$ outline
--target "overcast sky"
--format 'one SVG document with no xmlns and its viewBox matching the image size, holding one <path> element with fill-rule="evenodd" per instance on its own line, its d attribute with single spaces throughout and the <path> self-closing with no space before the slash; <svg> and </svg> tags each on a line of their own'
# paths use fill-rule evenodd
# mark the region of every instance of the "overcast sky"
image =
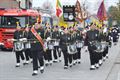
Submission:
<svg viewBox="0 0 120 80">
<path fill-rule="evenodd" d="M 102 1 L 103 0 L 79 0 L 81 4 L 85 3 L 88 8 L 88 11 L 92 13 L 96 13 L 100 4 Z M 33 7 L 41 7 L 43 4 L 44 3 L 47 1 L 51 2 L 51 4 L 54 8 L 55 11 L 56 5 L 56 0 L 33 0 Z M 61 3 L 61 5 L 67 5 L 65 4 L 74 5 L 75 4 L 77 0 L 59 0 Z M 114 5 L 119 1 L 117 0 L 105 0 L 105 5 L 107 10 L 109 6 Z"/>
</svg>

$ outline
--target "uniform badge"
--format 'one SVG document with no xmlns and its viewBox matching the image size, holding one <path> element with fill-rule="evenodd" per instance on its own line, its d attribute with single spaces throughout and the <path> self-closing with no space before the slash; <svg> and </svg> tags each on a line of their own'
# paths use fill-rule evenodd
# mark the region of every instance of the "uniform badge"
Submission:
<svg viewBox="0 0 120 80">
<path fill-rule="evenodd" d="M 96 37 L 99 35 L 95 34 Z"/>
<path fill-rule="evenodd" d="M 70 40 L 69 36 L 68 39 L 69 40 Z"/>
</svg>

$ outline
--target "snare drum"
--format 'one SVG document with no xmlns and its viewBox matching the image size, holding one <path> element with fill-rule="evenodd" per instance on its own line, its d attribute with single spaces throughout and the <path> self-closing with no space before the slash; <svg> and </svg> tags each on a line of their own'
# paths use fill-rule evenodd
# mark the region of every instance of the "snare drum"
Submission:
<svg viewBox="0 0 120 80">
<path fill-rule="evenodd" d="M 85 45 L 84 44 L 81 40 L 81 42 L 77 42 L 76 45 L 77 48 L 81 48 Z"/>
<path fill-rule="evenodd" d="M 55 39 L 54 46 L 59 46 L 59 42 L 60 41 L 56 40 Z"/>
<path fill-rule="evenodd" d="M 14 45 L 14 50 L 17 51 L 22 51 L 24 49 L 24 45 L 23 42 L 15 42 Z"/>
<path fill-rule="evenodd" d="M 108 44 L 107 42 L 101 42 L 102 47 L 102 51 L 103 51 L 107 48 Z"/>
<path fill-rule="evenodd" d="M 49 50 L 53 50 L 54 48 L 54 44 L 52 42 L 48 42 L 48 48 Z"/>
<path fill-rule="evenodd" d="M 30 42 L 25 42 L 24 45 L 25 49 L 30 49 L 31 47 L 31 46 Z"/>
<path fill-rule="evenodd" d="M 69 54 L 73 54 L 77 53 L 77 48 L 75 44 L 71 44 L 73 45 L 68 45 L 67 48 L 67 50 Z"/>
</svg>

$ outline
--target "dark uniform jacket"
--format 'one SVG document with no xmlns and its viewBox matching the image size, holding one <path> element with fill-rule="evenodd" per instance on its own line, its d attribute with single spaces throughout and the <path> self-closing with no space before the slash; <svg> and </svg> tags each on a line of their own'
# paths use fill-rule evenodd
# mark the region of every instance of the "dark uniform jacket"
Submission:
<svg viewBox="0 0 120 80">
<path fill-rule="evenodd" d="M 77 30 L 76 33 L 76 40 L 78 41 L 82 41 L 82 36 L 79 30 Z"/>
<path fill-rule="evenodd" d="M 71 35 L 69 34 L 63 34 L 62 36 L 61 34 L 60 41 L 60 46 L 62 50 L 67 51 L 67 45 L 71 43 Z"/>
<path fill-rule="evenodd" d="M 14 33 L 14 39 L 18 39 L 17 40 L 24 37 L 23 32 L 24 31 L 17 31 L 17 29 Z"/>
<path fill-rule="evenodd" d="M 93 45 L 94 43 L 94 41 L 98 41 L 99 42 L 100 41 L 99 37 L 100 39 L 99 35 L 99 31 L 97 30 L 91 30 L 87 32 L 86 37 L 88 41 L 87 40 L 88 44 L 88 49 L 91 50 L 95 50 L 97 48 Z"/>
<path fill-rule="evenodd" d="M 60 39 L 60 32 L 58 31 L 53 31 L 52 36 L 53 39 Z"/>
<path fill-rule="evenodd" d="M 31 49 L 29 50 L 34 51 L 39 51 L 43 50 L 43 48 L 41 44 L 31 31 L 30 30 L 28 37 L 29 41 L 30 39 L 31 45 Z M 40 29 L 36 30 L 39 35 L 40 35 L 43 40 L 44 36 L 44 30 L 43 29 Z"/>
</svg>

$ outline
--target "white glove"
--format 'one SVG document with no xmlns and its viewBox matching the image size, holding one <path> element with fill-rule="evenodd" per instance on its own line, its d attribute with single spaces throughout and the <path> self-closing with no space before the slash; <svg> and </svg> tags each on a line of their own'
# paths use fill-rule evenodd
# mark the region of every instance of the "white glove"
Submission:
<svg viewBox="0 0 120 80">
<path fill-rule="evenodd" d="M 50 41 L 51 39 L 49 36 L 46 40 L 46 41 Z"/>
</svg>

